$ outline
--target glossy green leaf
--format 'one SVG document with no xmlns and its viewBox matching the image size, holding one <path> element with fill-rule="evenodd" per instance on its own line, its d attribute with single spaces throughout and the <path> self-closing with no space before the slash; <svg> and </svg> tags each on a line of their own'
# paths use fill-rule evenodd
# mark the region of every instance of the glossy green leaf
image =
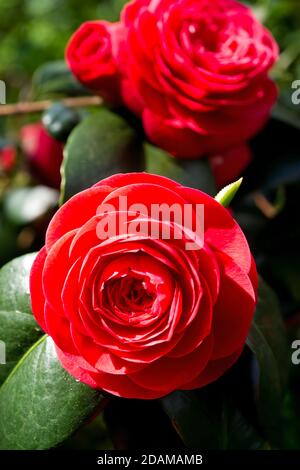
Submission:
<svg viewBox="0 0 300 470">
<path fill-rule="evenodd" d="M 126 121 L 119 116 L 104 108 L 83 120 L 71 133 L 65 148 L 65 155 L 62 167 L 62 172 L 63 178 L 62 183 L 61 202 L 65 201 L 78 192 L 87 188 L 104 178 L 117 173 L 123 172 L 138 171 L 142 155 L 141 145 L 134 130 L 130 127 Z"/>
<path fill-rule="evenodd" d="M 55 94 L 56 95 L 67 95 L 72 96 L 88 94 L 88 92 L 76 79 L 67 66 L 64 60 L 60 61 L 56 61 L 46 63 L 37 69 L 33 77 L 33 87 L 35 96 L 40 98 Z"/>
<path fill-rule="evenodd" d="M 279 100 L 275 107 L 273 108 L 272 115 L 274 118 L 296 128 L 300 129 L 300 120 L 299 113 L 297 113 L 297 111 L 294 106 L 292 107 L 287 108 L 280 98 Z M 291 90 L 289 89 L 288 97 L 287 97 L 289 101 L 289 104 L 291 104 Z"/>
<path fill-rule="evenodd" d="M 209 386 L 197 391 L 177 391 L 161 399 L 162 406 L 170 418 L 176 430 L 187 447 L 192 448 L 201 448 L 206 450 L 215 449 L 259 449 L 264 448 L 265 442 L 251 424 L 247 422 L 238 409 L 234 407 L 224 395 L 224 391 Z"/>
<path fill-rule="evenodd" d="M 75 381 L 59 364 L 52 339 L 44 336 L 25 355 L 0 389 L 0 449 L 22 449 L 27 450 L 48 449 L 58 445 L 70 436 L 94 413 L 106 402 L 101 393 L 81 383 Z"/>
<path fill-rule="evenodd" d="M 200 397 L 193 391 L 177 391 L 161 399 L 162 406 L 170 418 L 173 425 L 183 441 L 189 448 L 202 448 L 206 450 L 213 449 L 223 449 L 225 444 L 225 431 L 224 424 L 222 420 L 222 403 L 214 399 L 206 389 L 201 390 Z"/>
<path fill-rule="evenodd" d="M 225 449 L 230 450 L 265 450 L 270 448 L 269 444 L 266 441 L 260 434 L 247 420 L 237 408 L 236 409 L 232 403 L 225 403 L 224 406 L 223 419 L 225 423 L 226 433 Z"/>
<path fill-rule="evenodd" d="M 244 178 L 240 178 L 240 179 L 226 186 L 220 191 L 218 193 L 215 197 L 215 198 L 219 203 L 225 207 L 228 207 L 235 196 L 242 183 L 243 179 Z"/>
<path fill-rule="evenodd" d="M 276 445 L 281 441 L 281 411 L 284 387 L 287 380 L 287 372 L 289 368 L 289 358 L 287 352 L 286 336 L 283 324 L 280 315 L 276 298 L 269 287 L 260 278 L 258 302 L 256 313 L 248 336 L 247 343 L 256 358 L 256 362 L 254 366 L 253 373 L 255 393 L 260 422 L 269 439 Z"/>
<path fill-rule="evenodd" d="M 287 385 L 290 363 L 290 353 L 287 340 L 287 334 L 281 313 L 278 299 L 275 293 L 265 281 L 260 277 L 259 279 L 258 302 L 255 314 L 255 323 L 256 323 L 271 349 L 276 361 L 279 373 L 282 389 Z"/>
<path fill-rule="evenodd" d="M 9 373 L 31 345 L 43 334 L 31 313 L 29 286 L 29 276 L 31 267 L 37 253 L 35 253 L 22 256 L 11 261 L 4 266 L 0 271 L 0 340 L 5 342 L 6 350 L 6 364 L 0 364 L 0 383 L 2 383 Z"/>
<path fill-rule="evenodd" d="M 1 268 L 0 273 L 0 310 L 13 311 L 18 311 L 26 313 L 31 313 L 29 285 L 29 276 L 32 265 L 37 253 L 32 253 L 14 259 Z"/>
<path fill-rule="evenodd" d="M 180 159 L 172 157 L 171 155 L 157 147 L 155 147 L 149 144 L 145 144 L 146 170 L 147 172 L 167 177 L 176 181 L 186 186 L 201 190 L 211 195 L 215 195 L 216 189 L 215 184 L 211 169 L 207 160 L 202 159 L 200 160 Z"/>
<path fill-rule="evenodd" d="M 253 374 L 254 378 L 254 383 L 257 405 L 260 421 L 269 438 L 277 440 L 280 427 L 281 386 L 278 367 L 273 353 L 264 336 L 254 321 L 248 336 L 247 343 L 254 354 L 257 362 L 254 366 Z"/>
<path fill-rule="evenodd" d="M 0 364 L 0 384 L 2 383 L 13 368 L 14 368 L 18 361 L 25 353 L 37 340 L 43 334 L 36 322 L 34 318 L 31 314 L 17 311 L 0 311 L 0 340 L 4 342 L 5 346 L 5 364 Z"/>
<path fill-rule="evenodd" d="M 80 110 L 74 109 L 67 106 L 60 102 L 55 102 L 42 114 L 42 122 L 45 128 L 50 135 L 56 139 L 65 142 L 70 133 L 73 129 L 81 120 L 83 116 Z"/>
</svg>

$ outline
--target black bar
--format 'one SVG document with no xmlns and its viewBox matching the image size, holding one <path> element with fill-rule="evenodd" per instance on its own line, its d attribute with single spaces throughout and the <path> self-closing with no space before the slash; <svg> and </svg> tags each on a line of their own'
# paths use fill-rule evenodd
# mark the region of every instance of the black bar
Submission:
<svg viewBox="0 0 300 470">
<path fill-rule="evenodd" d="M 170 468 L 177 466 L 186 466 L 195 468 L 208 467 L 226 468 L 233 467 L 263 465 L 269 468 L 273 467 L 278 468 L 287 468 L 293 465 L 298 468 L 300 457 L 300 450 L 290 451 L 205 451 L 198 450 L 192 451 L 189 450 L 178 452 L 172 450 L 160 452 L 150 450 L 133 452 L 123 451 L 65 451 L 61 450 L 43 451 L 4 451 L 0 451 L 0 458 L 1 468 L 17 468 L 21 469 L 30 465 L 31 468 L 51 469 L 60 466 L 66 466 L 66 468 L 102 468 L 109 469 L 117 468 L 122 469 L 149 468 L 155 468 L 162 465 Z"/>
</svg>

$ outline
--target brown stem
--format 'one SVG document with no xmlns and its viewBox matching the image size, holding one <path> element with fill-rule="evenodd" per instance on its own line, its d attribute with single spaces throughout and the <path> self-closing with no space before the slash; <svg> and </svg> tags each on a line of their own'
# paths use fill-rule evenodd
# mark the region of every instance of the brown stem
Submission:
<svg viewBox="0 0 300 470">
<path fill-rule="evenodd" d="M 29 102 L 23 102 L 12 104 L 4 105 L 0 105 L 0 116 L 10 116 L 14 115 L 23 114 L 35 113 L 43 111 L 49 108 L 54 102 L 50 100 L 43 100 L 45 101 Z M 98 96 L 88 96 L 86 97 L 82 97 L 66 98 L 58 101 L 72 108 L 101 105 L 103 102 L 102 98 Z"/>
<path fill-rule="evenodd" d="M 259 192 L 254 192 L 253 195 L 254 203 L 265 216 L 270 219 L 274 218 L 278 213 L 278 212 L 277 208 L 273 206 L 263 194 Z"/>
</svg>

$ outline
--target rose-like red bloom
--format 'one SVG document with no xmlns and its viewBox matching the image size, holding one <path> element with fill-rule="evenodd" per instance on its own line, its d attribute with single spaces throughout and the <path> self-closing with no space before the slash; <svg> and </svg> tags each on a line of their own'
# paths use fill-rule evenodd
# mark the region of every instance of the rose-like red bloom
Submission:
<svg viewBox="0 0 300 470">
<path fill-rule="evenodd" d="M 36 258 L 31 273 L 30 286 L 33 312 L 39 324 L 53 339 L 57 347 L 58 356 L 64 368 L 80 381 L 122 397 L 152 399 L 165 395 L 177 389 L 192 389 L 203 386 L 217 379 L 236 361 L 242 352 L 255 307 L 257 282 L 256 268 L 243 232 L 226 209 L 205 193 L 181 185 L 164 177 L 143 173 L 114 175 L 73 197 L 56 214 L 49 225 L 45 245 Z M 150 219 L 152 204 L 180 205 L 178 206 L 204 204 L 204 243 L 201 249 L 186 249 L 187 235 L 182 238 L 175 236 L 175 226 L 172 220 Z M 119 222 L 124 215 L 124 208 L 120 212 L 119 201 L 121 196 L 127 196 L 128 216 L 131 221 L 142 218 L 160 228 L 170 227 L 170 239 L 164 239 L 144 232 L 137 233 L 129 232 L 127 222 L 118 223 L 116 236 L 99 239 L 98 226 L 116 216 Z M 132 203 L 140 206 L 133 211 Z"/>
<path fill-rule="evenodd" d="M 47 133 L 45 129 L 41 123 L 34 123 L 22 127 L 20 133 L 22 149 L 26 156 L 29 164 L 35 176 L 37 176 L 40 181 L 51 187 L 59 188 L 61 180 L 60 168 L 63 157 L 63 144 L 55 139 Z"/>
<path fill-rule="evenodd" d="M 119 101 L 119 76 L 117 67 L 114 57 L 114 51 L 118 46 L 123 29 L 119 23 L 112 24 L 104 21 L 89 21 L 82 24 L 76 32 L 72 36 L 67 46 L 66 53 L 66 60 L 72 72 L 82 84 L 100 94 L 106 99 L 115 103 Z"/>
<path fill-rule="evenodd" d="M 233 0 L 134 0 L 125 7 L 121 18 L 125 27 L 124 40 L 119 50 L 119 62 L 123 73 L 122 88 L 123 100 L 128 107 L 141 116 L 146 133 L 152 142 L 176 156 L 196 158 L 238 145 L 255 135 L 264 125 L 277 96 L 276 86 L 266 75 L 278 56 L 278 47 L 272 36 L 255 18 L 250 9 Z"/>
<path fill-rule="evenodd" d="M 214 155 L 210 156 L 209 160 L 216 183 L 217 187 L 220 189 L 237 179 L 242 173 L 244 169 L 248 166 L 252 159 L 252 153 L 249 146 L 246 143 L 241 145 L 227 150 Z"/>
</svg>

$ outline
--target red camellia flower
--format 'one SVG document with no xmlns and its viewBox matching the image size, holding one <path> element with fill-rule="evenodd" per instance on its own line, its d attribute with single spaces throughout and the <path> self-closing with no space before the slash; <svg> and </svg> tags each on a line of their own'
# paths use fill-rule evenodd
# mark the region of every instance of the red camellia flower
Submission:
<svg viewBox="0 0 300 470">
<path fill-rule="evenodd" d="M 119 76 L 116 64 L 114 58 L 114 51 L 117 49 L 123 29 L 119 23 L 111 24 L 104 21 L 90 21 L 82 24 L 72 37 L 66 49 L 66 60 L 72 72 L 82 84 L 100 94 L 106 99 L 113 102 L 119 102 Z"/>
<path fill-rule="evenodd" d="M 64 368 L 77 379 L 89 385 L 122 397 L 152 399 L 163 396 L 177 389 L 192 389 L 203 386 L 217 379 L 236 361 L 242 352 L 255 307 L 257 282 L 256 268 L 243 233 L 228 211 L 212 198 L 204 193 L 181 185 L 164 177 L 143 173 L 114 175 L 73 197 L 56 213 L 49 226 L 45 245 L 36 258 L 31 273 L 30 286 L 33 312 L 39 324 L 54 340 L 59 358 Z M 186 241 L 191 237 L 186 223 L 181 226 L 171 218 L 154 217 L 152 208 L 157 205 L 161 208 L 177 206 L 185 211 L 186 207 L 193 207 L 188 216 L 194 223 L 198 215 L 196 208 L 201 205 L 204 209 L 204 236 L 187 249 Z M 114 235 L 107 229 L 113 221 L 117 221 Z M 127 229 L 132 223 L 138 228 L 135 232 Z M 156 235 L 168 229 L 169 237 Z"/>
<path fill-rule="evenodd" d="M 146 134 L 153 143 L 178 157 L 197 158 L 241 145 L 261 130 L 269 116 L 270 110 L 277 97 L 277 89 L 272 80 L 268 78 L 268 72 L 278 57 L 278 47 L 270 32 L 261 25 L 250 9 L 234 0 L 132 0 L 123 10 L 120 22 L 112 24 L 104 21 L 85 22 L 75 33 L 67 46 L 66 58 L 71 70 L 82 83 L 100 94 L 109 101 L 119 104 L 119 99 L 131 110 L 141 117 Z"/>
<path fill-rule="evenodd" d="M 151 141 L 176 156 L 193 158 L 212 153 L 238 145 L 256 134 L 264 125 L 277 96 L 277 91 L 273 82 L 268 78 L 267 73 L 278 57 L 278 47 L 272 36 L 255 18 L 250 9 L 233 0 L 134 0 L 125 7 L 121 18 L 126 29 L 125 37 L 119 52 L 120 66 L 123 72 L 122 93 L 125 104 L 142 117 L 145 130 Z"/>
<path fill-rule="evenodd" d="M 60 169 L 63 157 L 63 144 L 55 139 L 47 133 L 45 129 L 41 123 L 34 123 L 22 127 L 20 134 L 21 136 L 21 146 L 23 151 L 27 157 L 28 162 L 34 174 L 44 183 L 51 187 L 59 188 L 61 180 Z"/>
</svg>

